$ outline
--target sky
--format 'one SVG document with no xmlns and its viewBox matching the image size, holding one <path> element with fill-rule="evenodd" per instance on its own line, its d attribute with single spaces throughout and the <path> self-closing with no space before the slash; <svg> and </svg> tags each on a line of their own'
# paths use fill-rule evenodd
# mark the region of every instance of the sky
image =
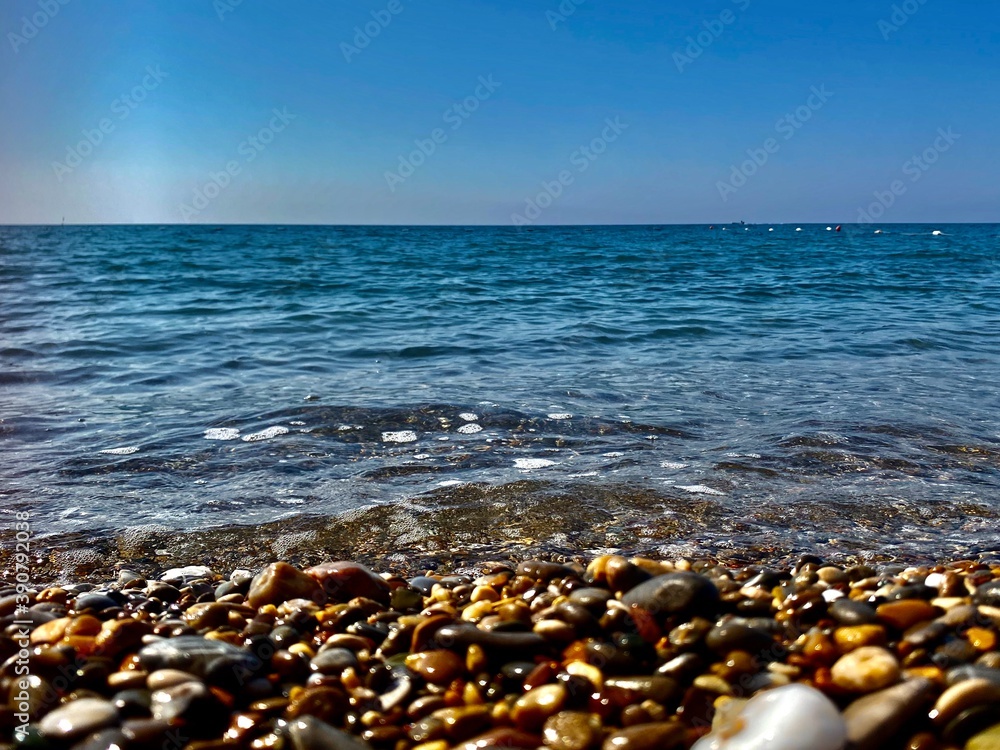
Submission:
<svg viewBox="0 0 1000 750">
<path fill-rule="evenodd" d="M 0 223 L 583 224 L 766 222 L 998 222 L 1000 215 L 1000 4 L 978 0 L 844 0 L 835 4 L 777 0 L 305 0 L 1 0 L 0 10 Z"/>
</svg>

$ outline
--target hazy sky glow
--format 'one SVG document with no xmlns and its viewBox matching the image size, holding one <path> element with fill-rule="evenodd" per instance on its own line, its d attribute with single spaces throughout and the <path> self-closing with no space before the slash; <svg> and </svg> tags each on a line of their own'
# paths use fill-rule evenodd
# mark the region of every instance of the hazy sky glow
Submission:
<svg viewBox="0 0 1000 750">
<path fill-rule="evenodd" d="M 376 224 L 646 223 L 856 221 L 874 206 L 882 221 L 1000 221 L 1000 22 L 1000 6 L 980 0 L 812 3 L 786 0 L 632 0 L 304 0 L 292 3 L 240 0 L 5 0 L 0 5 L 0 113 L 0 223 L 142 222 Z"/>
</svg>

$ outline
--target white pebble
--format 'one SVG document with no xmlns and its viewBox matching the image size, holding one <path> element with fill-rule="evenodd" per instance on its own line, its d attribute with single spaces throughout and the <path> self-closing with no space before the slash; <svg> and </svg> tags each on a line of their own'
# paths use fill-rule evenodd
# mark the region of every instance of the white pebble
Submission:
<svg viewBox="0 0 1000 750">
<path fill-rule="evenodd" d="M 792 684 L 760 693 L 746 703 L 740 711 L 724 717 L 710 734 L 696 742 L 691 750 L 818 750 L 842 750 L 847 740 L 847 727 L 836 705 L 820 691 L 804 684 Z"/>
<path fill-rule="evenodd" d="M 676 488 L 695 494 L 702 494 L 720 496 L 724 496 L 724 493 L 704 485 L 675 485 Z"/>
<path fill-rule="evenodd" d="M 484 429 L 478 424 L 474 423 L 470 423 L 461 426 L 457 430 L 458 433 L 463 434 L 475 434 L 480 432 Z"/>
<path fill-rule="evenodd" d="M 458 415 L 460 419 L 469 422 L 473 422 L 478 421 L 478 416 L 474 413 L 465 412 L 467 413 L 462 413 Z"/>
<path fill-rule="evenodd" d="M 573 416 L 572 414 L 559 412 L 560 413 L 551 413 L 546 416 L 550 419 L 557 420 L 567 420 L 572 418 Z"/>
</svg>

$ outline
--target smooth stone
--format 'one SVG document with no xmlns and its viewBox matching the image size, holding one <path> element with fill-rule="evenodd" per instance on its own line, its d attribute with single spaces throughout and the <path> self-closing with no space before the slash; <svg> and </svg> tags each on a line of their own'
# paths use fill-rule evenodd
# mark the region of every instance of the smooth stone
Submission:
<svg viewBox="0 0 1000 750">
<path fill-rule="evenodd" d="M 100 612 L 104 610 L 121 606 L 121 602 L 105 594 L 95 593 L 88 593 L 77 597 L 74 601 L 72 609 L 77 612 L 91 611 L 96 612 Z"/>
<path fill-rule="evenodd" d="M 900 666 L 895 656 L 887 649 L 876 646 L 865 646 L 845 654 L 831 668 L 831 679 L 838 687 L 851 692 L 868 693 L 883 689 L 898 682 L 900 677 Z"/>
<path fill-rule="evenodd" d="M 319 719 L 311 716 L 303 716 L 289 722 L 285 730 L 291 742 L 293 750 L 374 750 L 368 742 L 333 727 Z"/>
<path fill-rule="evenodd" d="M 609 677 L 604 680 L 604 685 L 608 688 L 624 691 L 641 696 L 642 700 L 650 700 L 662 704 L 666 704 L 680 696 L 681 688 L 678 682 L 666 676 L 643 676 L 630 677 Z"/>
<path fill-rule="evenodd" d="M 312 716 L 323 721 L 336 723 L 342 720 L 344 713 L 350 709 L 350 700 L 348 694 L 338 687 L 330 686 L 321 686 L 317 687 L 308 687 L 296 695 L 287 708 L 287 717 L 293 719 L 305 716 Z"/>
<path fill-rule="evenodd" d="M 538 735 L 529 734 L 512 728 L 498 728 L 472 738 L 457 746 L 455 750 L 536 750 L 541 744 L 541 739 Z"/>
<path fill-rule="evenodd" d="M 601 719 L 597 714 L 573 711 L 561 711 L 545 721 L 542 732 L 542 736 L 545 746 L 554 750 L 591 750 L 599 744 L 603 735 Z"/>
<path fill-rule="evenodd" d="M 325 602 L 342 603 L 358 597 L 370 599 L 385 605 L 390 601 L 391 588 L 385 580 L 363 565 L 348 561 L 340 561 L 321 564 L 305 571 L 322 589 Z"/>
<path fill-rule="evenodd" d="M 81 698 L 58 707 L 42 718 L 38 724 L 39 730 L 43 736 L 58 740 L 72 740 L 89 734 L 114 724 L 118 721 L 118 713 L 113 704 L 106 700 L 98 698 Z"/>
<path fill-rule="evenodd" d="M 843 717 L 846 722 L 848 737 L 856 750 L 881 750 L 910 721 L 923 712 L 933 699 L 936 689 L 934 683 L 924 678 L 917 678 L 865 696 L 854 701 L 844 710 Z"/>
<path fill-rule="evenodd" d="M 446 685 L 465 673 L 465 663 L 463 659 L 453 652 L 445 650 L 432 650 L 408 655 L 405 660 L 406 667 L 429 683 L 436 685 Z"/>
<path fill-rule="evenodd" d="M 842 750 L 847 740 L 847 726 L 836 705 L 820 691 L 803 684 L 791 684 L 761 693 L 750 699 L 740 710 L 725 714 L 711 733 L 694 744 L 692 750 L 804 750 Z"/>
<path fill-rule="evenodd" d="M 963 712 L 976 706 L 983 705 L 995 705 L 998 717 L 1000 717 L 1000 684 L 995 683 L 979 678 L 964 681 L 951 686 L 939 697 L 929 717 L 938 728 L 946 726 Z"/>
<path fill-rule="evenodd" d="M 338 675 L 348 668 L 356 668 L 359 663 L 356 655 L 351 650 L 344 648 L 329 648 L 320 651 L 311 659 L 310 666 L 312 670 L 327 675 Z"/>
<path fill-rule="evenodd" d="M 252 581 L 247 596 L 247 602 L 251 607 L 258 608 L 268 604 L 277 605 L 289 600 L 301 598 L 318 600 L 321 595 L 320 588 L 313 577 L 285 562 L 275 562 L 266 566 Z"/>
<path fill-rule="evenodd" d="M 214 572 L 209 568 L 205 566 L 186 566 L 167 570 L 160 576 L 160 580 L 175 585 L 184 585 L 192 581 L 200 579 L 210 579 L 214 578 Z"/>
<path fill-rule="evenodd" d="M 1000 723 L 998 723 L 988 729 L 973 736 L 966 744 L 964 750 L 1000 750 Z"/>
<path fill-rule="evenodd" d="M 738 650 L 753 654 L 769 651 L 774 645 L 774 640 L 769 632 L 755 628 L 739 620 L 735 619 L 718 624 L 706 634 L 705 642 L 708 648 L 723 656 L 732 651 Z"/>
<path fill-rule="evenodd" d="M 716 586 L 706 577 L 691 572 L 678 572 L 657 576 L 629 590 L 622 598 L 622 602 L 628 607 L 637 608 L 654 615 L 665 617 L 672 615 L 713 615 L 717 609 L 719 602 L 719 592 Z"/>
<path fill-rule="evenodd" d="M 614 732 L 605 739 L 602 745 L 602 750 L 668 750 L 681 746 L 686 734 L 683 725 L 677 722 L 655 722 L 634 725 Z"/>
<path fill-rule="evenodd" d="M 130 619 L 104 621 L 101 631 L 96 635 L 94 645 L 103 655 L 110 657 L 136 649 L 142 642 L 143 637 L 152 633 L 152 626 L 147 622 L 128 618 Z"/>
<path fill-rule="evenodd" d="M 142 648 L 138 654 L 139 665 L 151 672 L 162 669 L 173 669 L 191 673 L 204 680 L 218 670 L 232 670 L 234 678 L 239 677 L 239 672 L 251 672 L 260 667 L 260 662 L 253 654 L 223 641 L 209 640 L 202 637 L 189 635 L 157 641 Z"/>
<path fill-rule="evenodd" d="M 192 673 L 174 669 L 163 669 L 152 672 L 148 676 L 146 682 L 147 688 L 152 691 L 160 690 L 187 682 L 196 682 L 200 681 L 198 677 Z"/>
<path fill-rule="evenodd" d="M 147 596 L 165 603 L 172 603 L 177 601 L 181 596 L 180 590 L 176 587 L 170 584 L 163 582 L 149 582 L 145 590 Z"/>
<path fill-rule="evenodd" d="M 877 614 L 876 609 L 867 603 L 846 598 L 842 598 L 832 603 L 828 609 L 829 615 L 841 625 L 848 626 L 868 625 L 877 622 Z"/>
<path fill-rule="evenodd" d="M 1000 580 L 993 580 L 978 586 L 972 600 L 975 604 L 993 607 L 1000 607 Z"/>
<path fill-rule="evenodd" d="M 526 732 L 536 732 L 541 728 L 547 719 L 561 711 L 569 696 L 563 684 L 548 684 L 534 688 L 516 700 L 511 710 L 511 716 L 517 728 Z"/>
<path fill-rule="evenodd" d="M 120 716 L 124 719 L 135 717 L 148 717 L 151 704 L 151 691 L 144 689 L 129 689 L 119 691 L 112 696 L 111 701 Z"/>
<path fill-rule="evenodd" d="M 448 707 L 434 711 L 428 718 L 440 722 L 445 734 L 453 741 L 462 741 L 488 728 L 491 723 L 489 708 L 483 705 L 464 705 L 466 706 Z"/>
<path fill-rule="evenodd" d="M 576 571 L 564 565 L 546 561 L 532 560 L 522 562 L 516 567 L 516 575 L 526 576 L 535 580 L 548 581 L 555 578 L 563 578 L 576 575 Z"/>
<path fill-rule="evenodd" d="M 613 596 L 607 589 L 595 588 L 581 588 L 571 592 L 569 596 L 569 601 L 584 607 L 592 612 L 600 614 L 604 612 L 608 601 Z"/>
<path fill-rule="evenodd" d="M 590 582 L 606 584 L 612 592 L 625 592 L 646 581 L 652 577 L 651 573 L 623 557 L 615 555 L 605 555 L 597 558 L 591 562 L 586 571 L 584 579 Z"/>
<path fill-rule="evenodd" d="M 136 718 L 127 720 L 122 723 L 122 732 L 129 742 L 131 747 L 137 746 L 142 747 L 153 745 L 159 748 L 171 726 L 166 722 L 150 718 Z"/>
<path fill-rule="evenodd" d="M 437 579 L 432 578 L 425 576 L 419 576 L 409 579 L 408 584 L 425 596 L 430 596 L 434 585 L 439 583 Z"/>
<path fill-rule="evenodd" d="M 834 640 L 841 651 L 846 652 L 863 647 L 878 646 L 886 643 L 886 632 L 882 625 L 866 625 L 850 626 L 838 628 L 834 633 Z"/>
<path fill-rule="evenodd" d="M 72 746 L 72 750 L 120 750 L 126 745 L 127 739 L 122 731 L 116 728 L 109 728 L 94 733 Z"/>
<path fill-rule="evenodd" d="M 471 624 L 463 623 L 454 623 L 444 625 L 437 630 L 434 636 L 434 641 L 440 645 L 466 647 L 472 644 L 482 645 L 485 649 L 507 649 L 515 651 L 536 651 L 545 647 L 548 643 L 542 636 L 530 631 L 521 632 L 513 631 L 483 630 Z"/>
<path fill-rule="evenodd" d="M 880 605 L 876 610 L 879 620 L 888 624 L 900 631 L 904 631 L 917 624 L 932 620 L 941 614 L 940 610 L 927 602 L 920 599 L 906 599 Z"/>
<path fill-rule="evenodd" d="M 1000 685 L 1000 669 L 976 665 L 965 665 L 948 670 L 946 677 L 949 686 L 965 680 L 978 679 L 983 679 L 991 682 Z"/>
</svg>

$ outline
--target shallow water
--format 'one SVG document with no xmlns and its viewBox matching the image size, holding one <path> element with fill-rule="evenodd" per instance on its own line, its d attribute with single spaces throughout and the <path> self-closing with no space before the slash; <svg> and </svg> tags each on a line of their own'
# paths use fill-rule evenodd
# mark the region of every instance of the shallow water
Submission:
<svg viewBox="0 0 1000 750">
<path fill-rule="evenodd" d="M 1000 227 L 992 225 L 925 226 L 896 226 L 877 236 L 862 226 L 835 233 L 816 226 L 728 227 L 537 228 L 126 227 L 0 228 L 0 471 L 3 512 L 30 511 L 34 533 L 52 545 L 141 527 L 186 531 L 272 523 L 327 525 L 346 514 L 403 514 L 412 530 L 381 534 L 386 551 L 411 538 L 422 549 L 459 543 L 492 545 L 527 539 L 560 549 L 657 549 L 707 551 L 752 547 L 964 555 L 997 550 L 1000 509 Z"/>
</svg>

